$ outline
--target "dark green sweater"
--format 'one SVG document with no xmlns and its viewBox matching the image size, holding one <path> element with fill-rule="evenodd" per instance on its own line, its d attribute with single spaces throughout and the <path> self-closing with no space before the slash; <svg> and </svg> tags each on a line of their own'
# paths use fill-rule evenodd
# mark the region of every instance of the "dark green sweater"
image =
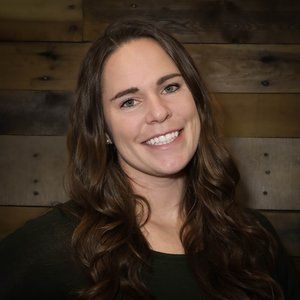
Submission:
<svg viewBox="0 0 300 300">
<path fill-rule="evenodd" d="M 0 242 L 0 299 L 75 299 L 71 292 L 89 283 L 79 265 L 73 261 L 71 253 L 70 242 L 72 232 L 76 226 L 76 221 L 62 212 L 56 207 L 52 211 L 34 220 L 27 222 L 26 225 Z M 148 281 L 148 286 L 156 300 L 182 300 L 211 299 L 200 290 L 187 265 L 185 255 L 167 254 L 152 251 L 153 259 L 153 272 Z M 276 272 L 273 276 L 282 286 L 287 300 L 300 300 L 299 284 L 297 276 L 289 261 L 284 249 L 280 246 L 279 257 Z M 261 222 L 265 227 L 273 232 L 273 228 L 264 217 L 260 216 Z M 122 299 L 121 294 L 116 299 Z"/>
</svg>

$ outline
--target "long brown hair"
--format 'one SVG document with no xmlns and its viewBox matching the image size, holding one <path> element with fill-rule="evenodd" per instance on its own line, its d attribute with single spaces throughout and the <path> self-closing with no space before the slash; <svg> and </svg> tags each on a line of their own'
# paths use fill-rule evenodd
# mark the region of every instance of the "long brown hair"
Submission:
<svg viewBox="0 0 300 300">
<path fill-rule="evenodd" d="M 69 166 L 68 179 L 68 190 L 70 198 L 80 206 L 83 212 L 79 224 L 73 234 L 72 242 L 78 258 L 88 274 L 90 285 L 79 292 L 81 299 L 113 299 L 120 290 L 126 299 L 151 299 L 150 294 L 143 280 L 143 273 L 151 269 L 150 259 L 152 251 L 140 230 L 136 207 L 143 202 L 149 207 L 146 213 L 149 217 L 151 210 L 145 198 L 134 194 L 129 179 L 118 163 L 117 150 L 114 146 L 106 143 L 107 128 L 104 119 L 102 103 L 101 78 L 105 61 L 117 48 L 132 40 L 146 37 L 156 40 L 175 63 L 182 75 L 194 98 L 201 121 L 201 131 L 198 149 L 186 168 L 186 182 L 185 193 L 181 203 L 181 210 L 185 212 L 185 222 L 180 231 L 180 236 L 190 267 L 200 286 L 206 293 L 217 299 L 282 299 L 282 292 L 279 286 L 270 275 L 275 257 L 275 243 L 270 234 L 254 220 L 250 213 L 240 207 L 235 198 L 235 191 L 239 178 L 239 173 L 218 132 L 213 118 L 210 96 L 192 59 L 183 46 L 170 35 L 149 22 L 128 20 L 116 22 L 108 27 L 103 36 L 94 42 L 88 51 L 82 63 L 76 91 L 77 98 L 70 112 L 70 125 L 68 133 Z M 262 262 L 261 257 L 267 258 Z"/>
</svg>

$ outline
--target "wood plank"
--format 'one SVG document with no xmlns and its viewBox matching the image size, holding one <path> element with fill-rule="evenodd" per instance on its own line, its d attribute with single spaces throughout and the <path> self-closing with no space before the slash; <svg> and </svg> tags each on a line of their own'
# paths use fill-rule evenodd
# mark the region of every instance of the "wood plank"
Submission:
<svg viewBox="0 0 300 300">
<path fill-rule="evenodd" d="M 245 137 L 300 137 L 300 94 L 248 94 L 218 93 L 214 95 L 217 103 L 219 106 L 218 119 L 222 125 L 223 131 L 226 136 Z"/>
<path fill-rule="evenodd" d="M 73 44 L 65 43 L 1 43 L 0 48 L 0 89 L 6 89 L 45 90 L 74 90 L 77 79 L 80 63 L 88 47 L 88 44 L 71 43 Z"/>
<path fill-rule="evenodd" d="M 0 138 L 0 205 L 41 206 L 49 206 L 56 201 L 63 202 L 67 200 L 63 185 L 67 158 L 65 142 L 65 137 L 41 136 L 2 136 Z M 299 180 L 300 176 L 300 166 L 299 159 L 300 139 L 262 138 L 231 138 L 226 141 L 240 170 L 242 179 L 238 191 L 238 198 L 252 208 L 280 210 L 300 210 L 299 196 L 300 192 Z"/>
<path fill-rule="evenodd" d="M 243 92 L 244 93 L 299 93 L 300 81 L 300 45 L 228 45 L 230 44 L 216 45 L 211 44 L 205 45 L 188 44 L 186 47 L 194 59 L 203 77 L 207 84 L 213 92 L 237 93 Z"/>
<path fill-rule="evenodd" d="M 190 44 L 186 46 L 195 60 L 204 78 L 212 92 L 239 93 L 300 93 L 300 45 L 244 45 Z M 80 62 L 87 50 L 89 44 L 67 43 L 1 43 L 0 48 L 0 89 L 9 90 L 74 90 L 77 79 Z"/>
<path fill-rule="evenodd" d="M 299 212 L 288 211 L 290 212 L 261 211 L 262 214 L 265 215 L 272 224 L 277 232 L 280 239 L 290 256 L 296 256 L 300 257 L 300 212 Z"/>
<path fill-rule="evenodd" d="M 1 0 L 0 23 L 0 40 L 19 41 L 82 41 L 82 23 L 83 21 L 81 4 L 82 0 L 53 0 L 49 1 L 39 0 Z"/>
<path fill-rule="evenodd" d="M 66 142 L 65 137 L 49 137 L 45 136 L 41 137 L 13 136 L 0 136 L 0 188 L 1 192 L 0 199 L 0 205 L 42 206 L 50 206 L 55 202 L 65 202 L 67 199 L 64 189 L 64 177 L 67 165 Z"/>
<path fill-rule="evenodd" d="M 300 137 L 300 94 L 221 94 L 219 93 L 214 95 L 218 106 L 218 121 L 223 124 L 225 135 L 239 137 Z M 69 108 L 75 96 L 70 92 L 48 91 L 7 91 L 0 91 L 0 134 L 5 135 L 65 135 L 67 131 Z"/>
<path fill-rule="evenodd" d="M 227 9 L 233 8 L 237 6 L 241 6 L 240 0 L 231 0 L 230 3 L 216 0 L 179 0 L 175 1 L 169 0 L 162 0 L 159 2 L 152 0 L 152 3 L 147 3 L 142 0 L 137 0 L 133 2 L 125 0 L 121 3 L 116 0 L 100 0 L 104 8 L 107 7 L 115 9 L 121 7 L 122 3 L 125 10 L 127 7 L 136 8 L 142 7 L 143 8 L 150 8 L 156 6 L 160 3 L 162 7 L 165 6 L 171 7 L 178 10 L 183 10 L 191 8 L 192 6 L 196 6 L 201 5 L 202 10 L 206 6 L 217 7 L 215 8 L 228 6 Z M 276 2 L 265 1 L 257 0 L 244 0 L 243 2 L 242 9 L 246 11 L 258 11 L 262 12 L 267 11 L 271 12 L 282 11 L 294 11 L 299 9 L 299 2 L 296 0 L 276 0 Z M 97 9 L 97 0 L 85 0 L 83 7 L 87 8 L 94 5 L 94 9 Z"/>
<path fill-rule="evenodd" d="M 300 10 L 300 3 L 292 0 L 284 1 L 282 0 L 274 2 L 264 1 L 242 1 L 236 0 L 230 1 L 184 0 L 173 1 L 169 0 L 151 1 L 127 1 L 107 0 L 101 1 L 101 6 L 97 0 L 88 0 L 84 2 L 84 40 L 94 40 L 101 34 L 109 23 L 122 17 L 139 18 L 149 19 L 174 34 L 181 42 L 196 43 L 265 43 L 300 43 L 300 22 L 298 17 Z"/>
<path fill-rule="evenodd" d="M 13 232 L 17 229 L 23 226 L 26 222 L 39 216 L 43 214 L 49 210 L 49 208 L 47 207 L 26 207 L 0 206 L 0 240 L 6 236 Z"/>
<path fill-rule="evenodd" d="M 68 117 L 69 110 L 74 98 L 74 94 L 69 92 L 35 91 L 0 91 L 0 134 L 27 135 L 66 135 L 69 120 Z"/>
<path fill-rule="evenodd" d="M 300 209 L 300 204 L 299 200 L 300 190 L 299 180 L 300 176 L 300 139 L 268 138 L 228 138 L 227 143 L 228 147 L 237 164 L 241 174 L 241 179 L 237 191 L 238 198 L 243 202 L 254 208 L 263 209 L 282 209 L 293 210 Z"/>
</svg>

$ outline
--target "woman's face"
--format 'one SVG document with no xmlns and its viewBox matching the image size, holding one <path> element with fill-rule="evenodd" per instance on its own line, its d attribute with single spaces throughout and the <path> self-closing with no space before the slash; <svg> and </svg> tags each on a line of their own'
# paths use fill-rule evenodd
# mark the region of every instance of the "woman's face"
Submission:
<svg viewBox="0 0 300 300">
<path fill-rule="evenodd" d="M 104 116 L 109 130 L 109 134 L 117 150 L 120 164 L 126 173 L 134 178 L 143 174 L 159 177 L 166 177 L 177 174 L 188 164 L 195 152 L 198 144 L 200 132 L 200 121 L 193 97 L 178 69 L 172 60 L 155 40 L 147 38 L 132 40 L 118 48 L 107 60 L 104 66 L 102 81 L 102 92 Z"/>
</svg>

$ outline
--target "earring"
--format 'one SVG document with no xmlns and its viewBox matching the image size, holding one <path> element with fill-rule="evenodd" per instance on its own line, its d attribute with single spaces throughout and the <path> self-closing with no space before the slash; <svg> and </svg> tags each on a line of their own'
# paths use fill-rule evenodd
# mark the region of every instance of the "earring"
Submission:
<svg viewBox="0 0 300 300">
<path fill-rule="evenodd" d="M 109 136 L 106 134 L 106 144 L 112 144 L 112 142 Z"/>
</svg>

